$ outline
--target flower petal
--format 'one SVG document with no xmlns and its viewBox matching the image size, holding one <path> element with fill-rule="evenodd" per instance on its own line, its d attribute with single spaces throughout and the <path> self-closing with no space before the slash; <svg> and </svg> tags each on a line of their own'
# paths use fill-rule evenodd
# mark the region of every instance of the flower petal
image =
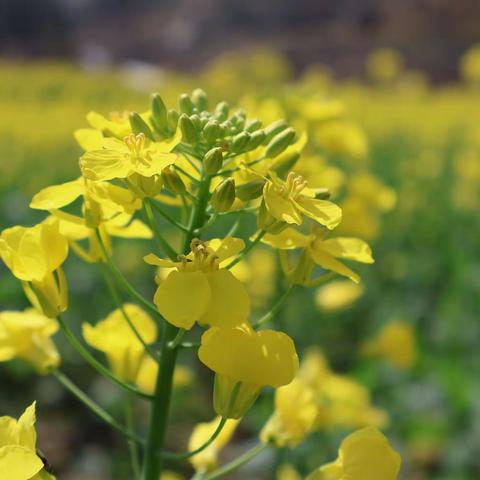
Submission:
<svg viewBox="0 0 480 480">
<path fill-rule="evenodd" d="M 94 129 L 79 129 L 74 132 L 74 136 L 81 148 L 85 151 L 98 150 L 102 148 L 104 138 L 102 132 L 98 130 Z"/>
<path fill-rule="evenodd" d="M 303 248 L 307 247 L 310 243 L 315 237 L 312 235 L 307 235 L 303 234 L 294 228 L 288 227 L 278 234 L 274 235 L 269 233 L 262 238 L 262 242 L 267 244 L 275 248 L 280 249 L 290 249 Z"/>
<path fill-rule="evenodd" d="M 7 446 L 0 447 L 0 462 L 2 477 L 11 480 L 23 480 L 30 479 L 41 470 L 43 469 L 44 465 L 41 459 L 36 455 L 35 451 L 23 446 L 17 445 L 9 445 Z"/>
<path fill-rule="evenodd" d="M 364 263 L 374 263 L 370 246 L 364 241 L 358 238 L 344 237 L 336 237 L 338 238 L 327 239 L 322 242 L 322 249 L 331 254 L 332 256 L 356 261 Z"/>
<path fill-rule="evenodd" d="M 149 254 L 143 257 L 144 262 L 150 265 L 162 267 L 167 268 L 172 268 L 176 267 L 181 263 L 167 259 L 163 259 L 152 253 Z"/>
<path fill-rule="evenodd" d="M 342 211 L 340 207 L 334 203 L 326 200 L 321 200 L 301 195 L 296 198 L 296 203 L 301 212 L 329 229 L 333 229 L 341 222 L 342 216 Z"/>
<path fill-rule="evenodd" d="M 47 187 L 43 189 L 34 196 L 30 204 L 30 208 L 44 210 L 58 209 L 71 203 L 84 193 L 85 188 L 84 186 L 83 179 L 79 178 L 79 179 L 61 184 Z"/>
<path fill-rule="evenodd" d="M 176 154 L 168 153 L 157 153 L 155 152 L 148 157 L 144 162 L 138 162 L 133 165 L 133 170 L 137 173 L 145 177 L 150 177 L 157 174 L 160 174 L 164 168 L 176 162 L 177 156 Z"/>
<path fill-rule="evenodd" d="M 358 283 L 360 279 L 359 275 L 352 271 L 345 265 L 326 252 L 321 250 L 322 249 L 309 248 L 309 252 L 312 258 L 317 265 L 326 270 L 332 271 L 349 278 L 356 283 Z"/>
<path fill-rule="evenodd" d="M 274 185 L 271 181 L 267 181 L 264 187 L 263 194 L 266 206 L 269 213 L 278 220 L 291 224 L 296 224 L 300 225 L 302 222 L 302 217 L 300 213 L 297 209 L 293 201 L 285 198 L 277 192 Z"/>
<path fill-rule="evenodd" d="M 86 152 L 80 159 L 80 167 L 84 176 L 88 179 L 93 181 L 110 180 L 117 178 L 126 178 L 133 172 L 131 163 L 127 155 L 114 150 L 105 149 L 103 150 L 97 150 Z"/>
<path fill-rule="evenodd" d="M 205 244 L 209 250 L 212 250 L 219 259 L 220 264 L 225 261 L 235 256 L 242 251 L 245 247 L 245 243 L 243 239 L 232 237 L 226 237 L 221 239 L 217 238 L 206 241 Z"/>
</svg>

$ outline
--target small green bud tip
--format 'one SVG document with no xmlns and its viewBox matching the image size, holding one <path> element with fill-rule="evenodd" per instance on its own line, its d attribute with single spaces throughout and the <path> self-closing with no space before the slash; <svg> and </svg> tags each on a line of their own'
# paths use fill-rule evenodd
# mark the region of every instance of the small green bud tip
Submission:
<svg viewBox="0 0 480 480">
<path fill-rule="evenodd" d="M 196 107 L 200 112 L 205 111 L 208 109 L 208 99 L 207 95 L 205 91 L 199 88 L 196 88 L 192 93 L 192 100 L 194 104 Z"/>
<path fill-rule="evenodd" d="M 145 137 L 153 141 L 154 137 L 152 132 L 150 128 L 137 112 L 131 112 L 129 115 L 129 120 L 132 131 L 135 135 L 142 133 L 146 136 Z"/>
<path fill-rule="evenodd" d="M 236 196 L 241 200 L 246 202 L 247 201 L 252 200 L 261 196 L 263 191 L 263 188 L 265 184 L 265 180 L 254 180 L 241 185 L 236 188 Z"/>
<path fill-rule="evenodd" d="M 265 151 L 265 156 L 268 158 L 273 158 L 277 156 L 281 153 L 292 143 L 294 139 L 296 134 L 294 128 L 287 128 L 276 135 L 268 144 Z"/>
<path fill-rule="evenodd" d="M 178 121 L 182 132 L 183 139 L 186 143 L 193 144 L 197 143 L 197 130 L 192 120 L 184 113 L 180 116 Z"/>
<path fill-rule="evenodd" d="M 288 123 L 284 120 L 279 120 L 275 122 L 274 122 L 266 127 L 265 128 L 264 130 L 266 135 L 264 142 L 266 144 L 272 140 L 275 135 L 276 135 L 287 128 L 288 128 Z"/>
<path fill-rule="evenodd" d="M 290 153 L 286 153 L 279 159 L 276 162 L 272 167 L 272 168 L 277 174 L 281 178 L 285 179 L 287 175 L 294 167 L 299 159 L 301 155 L 297 152 Z"/>
<path fill-rule="evenodd" d="M 251 136 L 248 132 L 244 131 L 235 136 L 232 141 L 231 148 L 232 152 L 237 153 L 239 153 L 244 152 L 251 138 Z"/>
<path fill-rule="evenodd" d="M 205 172 L 210 175 L 216 174 L 221 169 L 223 165 L 223 161 L 222 148 L 217 147 L 210 150 L 205 154 L 203 162 Z"/>
<path fill-rule="evenodd" d="M 231 178 L 227 178 L 220 183 L 214 191 L 211 198 L 211 204 L 214 210 L 220 213 L 225 212 L 229 210 L 233 204 L 235 199 L 235 181 Z"/>
<path fill-rule="evenodd" d="M 184 194 L 186 190 L 186 187 L 183 181 L 171 164 L 163 169 L 161 173 L 161 177 L 166 188 L 175 194 Z"/>
<path fill-rule="evenodd" d="M 158 93 L 152 94 L 151 106 L 152 114 L 152 118 L 154 123 L 160 130 L 164 130 L 168 128 L 167 109 L 161 97 Z"/>
<path fill-rule="evenodd" d="M 227 102 L 221 102 L 216 106 L 215 111 L 215 118 L 221 122 L 227 120 L 229 112 L 229 106 Z"/>
<path fill-rule="evenodd" d="M 206 141 L 210 143 L 214 142 L 218 138 L 223 137 L 224 130 L 216 120 L 209 120 L 206 124 L 203 129 L 203 136 Z"/>
<path fill-rule="evenodd" d="M 181 112 L 189 115 L 193 113 L 195 106 L 191 99 L 189 95 L 184 93 L 180 95 L 179 100 L 179 107 Z"/>
</svg>

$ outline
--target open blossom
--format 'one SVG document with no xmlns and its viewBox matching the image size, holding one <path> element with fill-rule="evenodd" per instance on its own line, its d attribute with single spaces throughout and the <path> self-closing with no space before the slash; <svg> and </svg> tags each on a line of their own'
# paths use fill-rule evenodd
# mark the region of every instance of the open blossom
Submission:
<svg viewBox="0 0 480 480">
<path fill-rule="evenodd" d="M 167 321 L 180 328 L 191 329 L 195 322 L 212 326 L 235 326 L 247 321 L 250 309 L 250 302 L 245 286 L 228 270 L 221 267 L 223 262 L 243 249 L 244 245 L 243 240 L 227 237 L 221 241 L 216 239 L 205 243 L 196 239 L 191 242 L 191 254 L 183 257 L 177 262 L 159 258 L 152 253 L 143 259 L 149 264 L 174 269 L 159 286 L 154 297 L 154 301 L 159 311 Z"/>
<path fill-rule="evenodd" d="M 307 477 L 307 480 L 396 480 L 399 473 L 401 462 L 400 455 L 392 449 L 386 437 L 376 429 L 369 427 L 357 431 L 349 435 L 343 440 L 339 449 L 339 456 L 335 462 L 322 466 Z"/>
</svg>

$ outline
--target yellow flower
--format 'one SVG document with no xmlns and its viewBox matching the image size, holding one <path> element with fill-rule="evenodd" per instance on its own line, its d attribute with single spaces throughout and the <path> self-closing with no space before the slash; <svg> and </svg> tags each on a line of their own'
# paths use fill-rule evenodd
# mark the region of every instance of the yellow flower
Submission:
<svg viewBox="0 0 480 480">
<path fill-rule="evenodd" d="M 278 467 L 278 468 L 276 472 L 276 480 L 302 480 L 302 478 L 299 473 L 295 470 L 293 466 L 289 464 L 283 464 Z"/>
<path fill-rule="evenodd" d="M 240 418 L 256 400 L 263 386 L 268 385 L 277 388 L 290 383 L 293 379 L 298 368 L 298 359 L 293 342 L 289 336 L 283 333 L 270 330 L 256 332 L 246 324 L 240 327 L 228 328 L 221 328 L 213 327 L 203 334 L 198 354 L 200 359 L 205 365 L 216 373 L 214 392 L 214 406 L 217 413 L 226 418 Z"/>
<path fill-rule="evenodd" d="M 7 266 L 12 272 L 14 276 L 21 280 L 23 288 L 28 298 L 34 307 L 47 316 L 52 318 L 67 309 L 67 287 L 61 266 L 68 255 L 68 243 L 66 239 L 59 231 L 58 221 L 46 219 L 47 220 L 30 228 L 17 226 L 4 230 L 0 236 L 0 255 Z"/>
<path fill-rule="evenodd" d="M 373 80 L 380 82 L 388 82 L 394 80 L 399 74 L 403 67 L 403 58 L 399 52 L 390 48 L 379 48 L 370 54 L 367 60 L 367 69 L 368 73 Z"/>
<path fill-rule="evenodd" d="M 315 294 L 315 302 L 317 306 L 324 310 L 334 311 L 349 307 L 363 294 L 364 288 L 360 285 L 348 281 L 338 280 L 323 286 L 318 289 Z"/>
<path fill-rule="evenodd" d="M 360 277 L 336 258 L 341 258 L 355 261 L 363 263 L 374 263 L 371 250 L 367 243 L 359 239 L 349 237 L 325 238 L 328 231 L 324 229 L 315 229 L 312 234 L 306 235 L 290 227 L 276 235 L 268 234 L 263 237 L 262 241 L 280 250 L 287 250 L 299 248 L 303 248 L 308 258 L 323 269 L 335 272 L 350 279 L 355 282 L 359 281 Z M 303 272 L 300 273 L 311 275 L 311 269 L 308 261 L 307 264 L 302 266 Z M 300 278 L 301 281 L 308 278 Z"/>
<path fill-rule="evenodd" d="M 167 141 L 153 142 L 146 139 L 144 134 L 131 134 L 125 137 L 123 141 L 115 138 L 103 138 L 102 149 L 91 150 L 84 153 L 80 159 L 80 167 L 84 176 L 88 179 L 94 181 L 111 180 L 117 178 L 126 178 L 135 173 L 145 177 L 151 177 L 156 174 L 160 174 L 163 169 L 176 161 L 176 155 L 171 152 L 181 140 L 181 133 L 178 129 L 176 135 Z"/>
<path fill-rule="evenodd" d="M 209 446 L 201 452 L 190 458 L 190 461 L 197 472 L 207 472 L 217 468 L 218 458 L 219 453 L 230 440 L 234 433 L 239 421 L 231 419 L 227 420 L 221 432 Z M 195 450 L 207 442 L 212 436 L 219 424 L 221 417 L 217 417 L 210 422 L 206 422 L 197 424 L 192 432 L 189 441 L 189 451 Z"/>
<path fill-rule="evenodd" d="M 123 379 L 132 383 L 136 380 L 140 366 L 145 354 L 144 347 L 131 328 L 120 309 L 116 309 L 105 318 L 94 326 L 88 323 L 82 325 L 83 336 L 89 345 L 105 353 L 114 374 Z M 146 344 L 152 344 L 157 336 L 157 328 L 155 323 L 149 315 L 136 305 L 132 304 L 125 304 L 124 308 L 131 321 Z"/>
<path fill-rule="evenodd" d="M 407 369 L 413 366 L 417 356 L 414 331 L 412 327 L 406 323 L 401 321 L 393 321 L 385 325 L 375 338 L 365 343 L 362 347 L 362 351 L 365 355 L 382 357 L 398 368 Z"/>
<path fill-rule="evenodd" d="M 24 360 L 31 364 L 40 374 L 46 374 L 50 368 L 59 366 L 60 358 L 57 350 L 53 342 L 50 337 L 59 329 L 56 320 L 45 317 L 33 309 L 27 309 L 23 312 L 9 311 L 0 312 L 0 361 L 8 361 L 17 358 Z"/>
<path fill-rule="evenodd" d="M 8 416 L 0 417 L 0 473 L 5 480 L 40 480 L 44 478 L 54 479 L 43 470 L 44 466 L 43 462 L 36 452 L 35 409 L 35 402 L 24 411 L 24 412 L 18 420 Z"/>
<path fill-rule="evenodd" d="M 307 477 L 307 480 L 396 480 L 399 473 L 401 462 L 401 457 L 390 445 L 387 438 L 380 432 L 374 428 L 365 428 L 352 433 L 343 440 L 339 449 L 339 455 L 336 461 L 319 468 Z"/>
<path fill-rule="evenodd" d="M 272 171 L 264 186 L 263 193 L 264 206 L 269 215 L 276 221 L 288 224 L 295 224 L 300 225 L 303 221 L 303 216 L 309 217 L 329 229 L 333 229 L 340 223 L 342 215 L 341 209 L 335 204 L 329 201 L 325 200 L 316 199 L 314 190 L 307 188 L 307 182 L 301 177 L 292 172 L 289 173 L 285 182 Z M 267 216 L 266 224 L 272 223 Z M 259 225 L 263 228 L 268 228 L 268 225 Z"/>
<path fill-rule="evenodd" d="M 462 56 L 460 64 L 460 69 L 463 79 L 468 82 L 474 83 L 478 83 L 480 80 L 480 44 L 475 44 Z"/>
<path fill-rule="evenodd" d="M 292 448 L 299 444 L 309 432 L 313 429 L 317 413 L 317 406 L 312 389 L 303 381 L 299 379 L 295 379 L 288 385 L 278 388 L 275 393 L 275 409 L 274 413 L 262 430 L 260 436 L 262 442 L 266 443 L 272 441 L 279 447 L 288 446 Z"/>
<path fill-rule="evenodd" d="M 249 315 L 250 305 L 249 297 L 244 285 L 228 270 L 221 267 L 224 262 L 244 248 L 244 241 L 230 237 L 221 240 L 217 239 L 204 243 L 197 239 L 193 240 L 191 244 L 191 254 L 181 258 L 180 262 L 161 259 L 152 253 L 143 259 L 149 264 L 169 268 L 175 268 L 159 286 L 154 297 L 154 301 L 159 311 L 167 321 L 180 328 L 191 329 L 195 322 L 212 326 L 234 326 L 239 325 L 246 321 Z"/>
</svg>

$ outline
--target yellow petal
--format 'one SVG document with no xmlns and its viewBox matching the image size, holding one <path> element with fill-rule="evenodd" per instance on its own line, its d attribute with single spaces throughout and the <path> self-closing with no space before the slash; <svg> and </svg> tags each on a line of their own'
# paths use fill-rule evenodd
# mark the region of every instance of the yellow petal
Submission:
<svg viewBox="0 0 480 480">
<path fill-rule="evenodd" d="M 144 262 L 150 265 L 168 268 L 172 268 L 178 266 L 180 262 L 175 262 L 171 260 L 167 259 L 163 259 L 152 253 L 149 254 L 143 257 Z"/>
<path fill-rule="evenodd" d="M 169 153 L 181 142 L 182 138 L 182 132 L 180 128 L 177 128 L 174 135 L 170 138 L 162 141 L 151 144 L 150 148 L 154 149 L 158 153 Z"/>
<path fill-rule="evenodd" d="M 88 179 L 93 181 L 110 180 L 117 178 L 127 178 L 133 171 L 132 166 L 126 155 L 113 150 L 108 150 L 96 150 L 85 153 L 80 159 L 80 167 L 84 176 Z"/>
<path fill-rule="evenodd" d="M 85 151 L 98 150 L 102 148 L 103 141 L 104 137 L 101 131 L 94 129 L 79 129 L 74 132 L 74 136 L 81 148 Z"/>
<path fill-rule="evenodd" d="M 205 242 L 205 244 L 209 250 L 213 251 L 218 258 L 221 266 L 224 261 L 229 259 L 235 256 L 242 251 L 245 247 L 245 243 L 242 239 L 233 237 L 226 237 L 221 239 L 219 238 L 209 240 Z"/>
<path fill-rule="evenodd" d="M 309 244 L 315 237 L 311 235 L 306 235 L 293 228 L 289 227 L 276 235 L 271 234 L 267 234 L 262 238 L 262 242 L 267 244 L 275 248 L 280 249 L 288 249 L 303 248 L 309 245 Z"/>
<path fill-rule="evenodd" d="M 209 283 L 211 295 L 209 304 L 205 312 L 199 320 L 199 322 L 208 324 L 212 326 L 232 327 L 244 323 L 248 318 L 250 307 L 250 300 L 245 286 L 229 271 L 224 269 L 217 270 L 219 271 L 204 274 Z"/>
<path fill-rule="evenodd" d="M 36 404 L 34 401 L 23 413 L 19 419 L 17 423 L 19 444 L 30 449 L 30 450 L 35 451 L 36 445 L 36 436 L 35 425 L 36 419 L 35 410 Z"/>
<path fill-rule="evenodd" d="M 44 467 L 42 460 L 37 456 L 34 450 L 18 445 L 11 445 L 0 447 L 0 473 L 3 478 L 10 480 L 26 480 L 30 479 Z"/>
<path fill-rule="evenodd" d="M 328 228 L 329 230 L 333 229 L 341 222 L 342 216 L 342 211 L 340 207 L 334 203 L 326 200 L 321 200 L 301 195 L 296 198 L 296 204 L 302 213 Z"/>
<path fill-rule="evenodd" d="M 360 239 L 348 237 L 336 237 L 338 238 L 327 239 L 322 242 L 322 248 L 333 256 L 336 257 L 352 260 L 364 263 L 374 263 L 374 258 L 373 260 L 371 249 L 367 243 Z"/>
<path fill-rule="evenodd" d="M 84 193 L 84 186 L 82 178 L 76 180 L 57 185 L 50 186 L 43 189 L 34 196 L 30 204 L 30 208 L 44 210 L 58 209 L 71 203 Z"/>
<path fill-rule="evenodd" d="M 160 174 L 164 168 L 174 163 L 177 159 L 177 155 L 168 153 L 153 153 L 143 162 L 138 162 L 133 165 L 133 170 L 139 174 L 146 177 L 150 177 L 157 174 Z"/>
<path fill-rule="evenodd" d="M 156 292 L 154 297 L 154 301 L 160 313 L 164 316 L 167 321 L 180 328 L 189 329 L 205 314 L 209 305 L 211 297 L 211 292 L 208 280 L 202 272 L 181 272 L 173 271 L 168 276 L 165 281 L 161 283 Z"/>
<path fill-rule="evenodd" d="M 291 224 L 302 224 L 302 216 L 294 204 L 289 198 L 285 198 L 277 192 L 273 183 L 269 181 L 267 181 L 264 187 L 263 194 L 268 213 L 278 220 Z"/>
<path fill-rule="evenodd" d="M 326 270 L 332 271 L 337 273 L 350 279 L 356 283 L 358 283 L 360 279 L 359 275 L 352 271 L 345 265 L 336 259 L 331 255 L 318 248 L 310 248 L 309 251 L 312 258 L 317 265 Z"/>
<path fill-rule="evenodd" d="M 125 226 L 118 226 L 107 223 L 105 225 L 107 233 L 113 236 L 124 238 L 136 238 L 147 239 L 152 238 L 153 234 L 149 227 L 148 227 L 141 221 L 136 219 Z"/>
</svg>

